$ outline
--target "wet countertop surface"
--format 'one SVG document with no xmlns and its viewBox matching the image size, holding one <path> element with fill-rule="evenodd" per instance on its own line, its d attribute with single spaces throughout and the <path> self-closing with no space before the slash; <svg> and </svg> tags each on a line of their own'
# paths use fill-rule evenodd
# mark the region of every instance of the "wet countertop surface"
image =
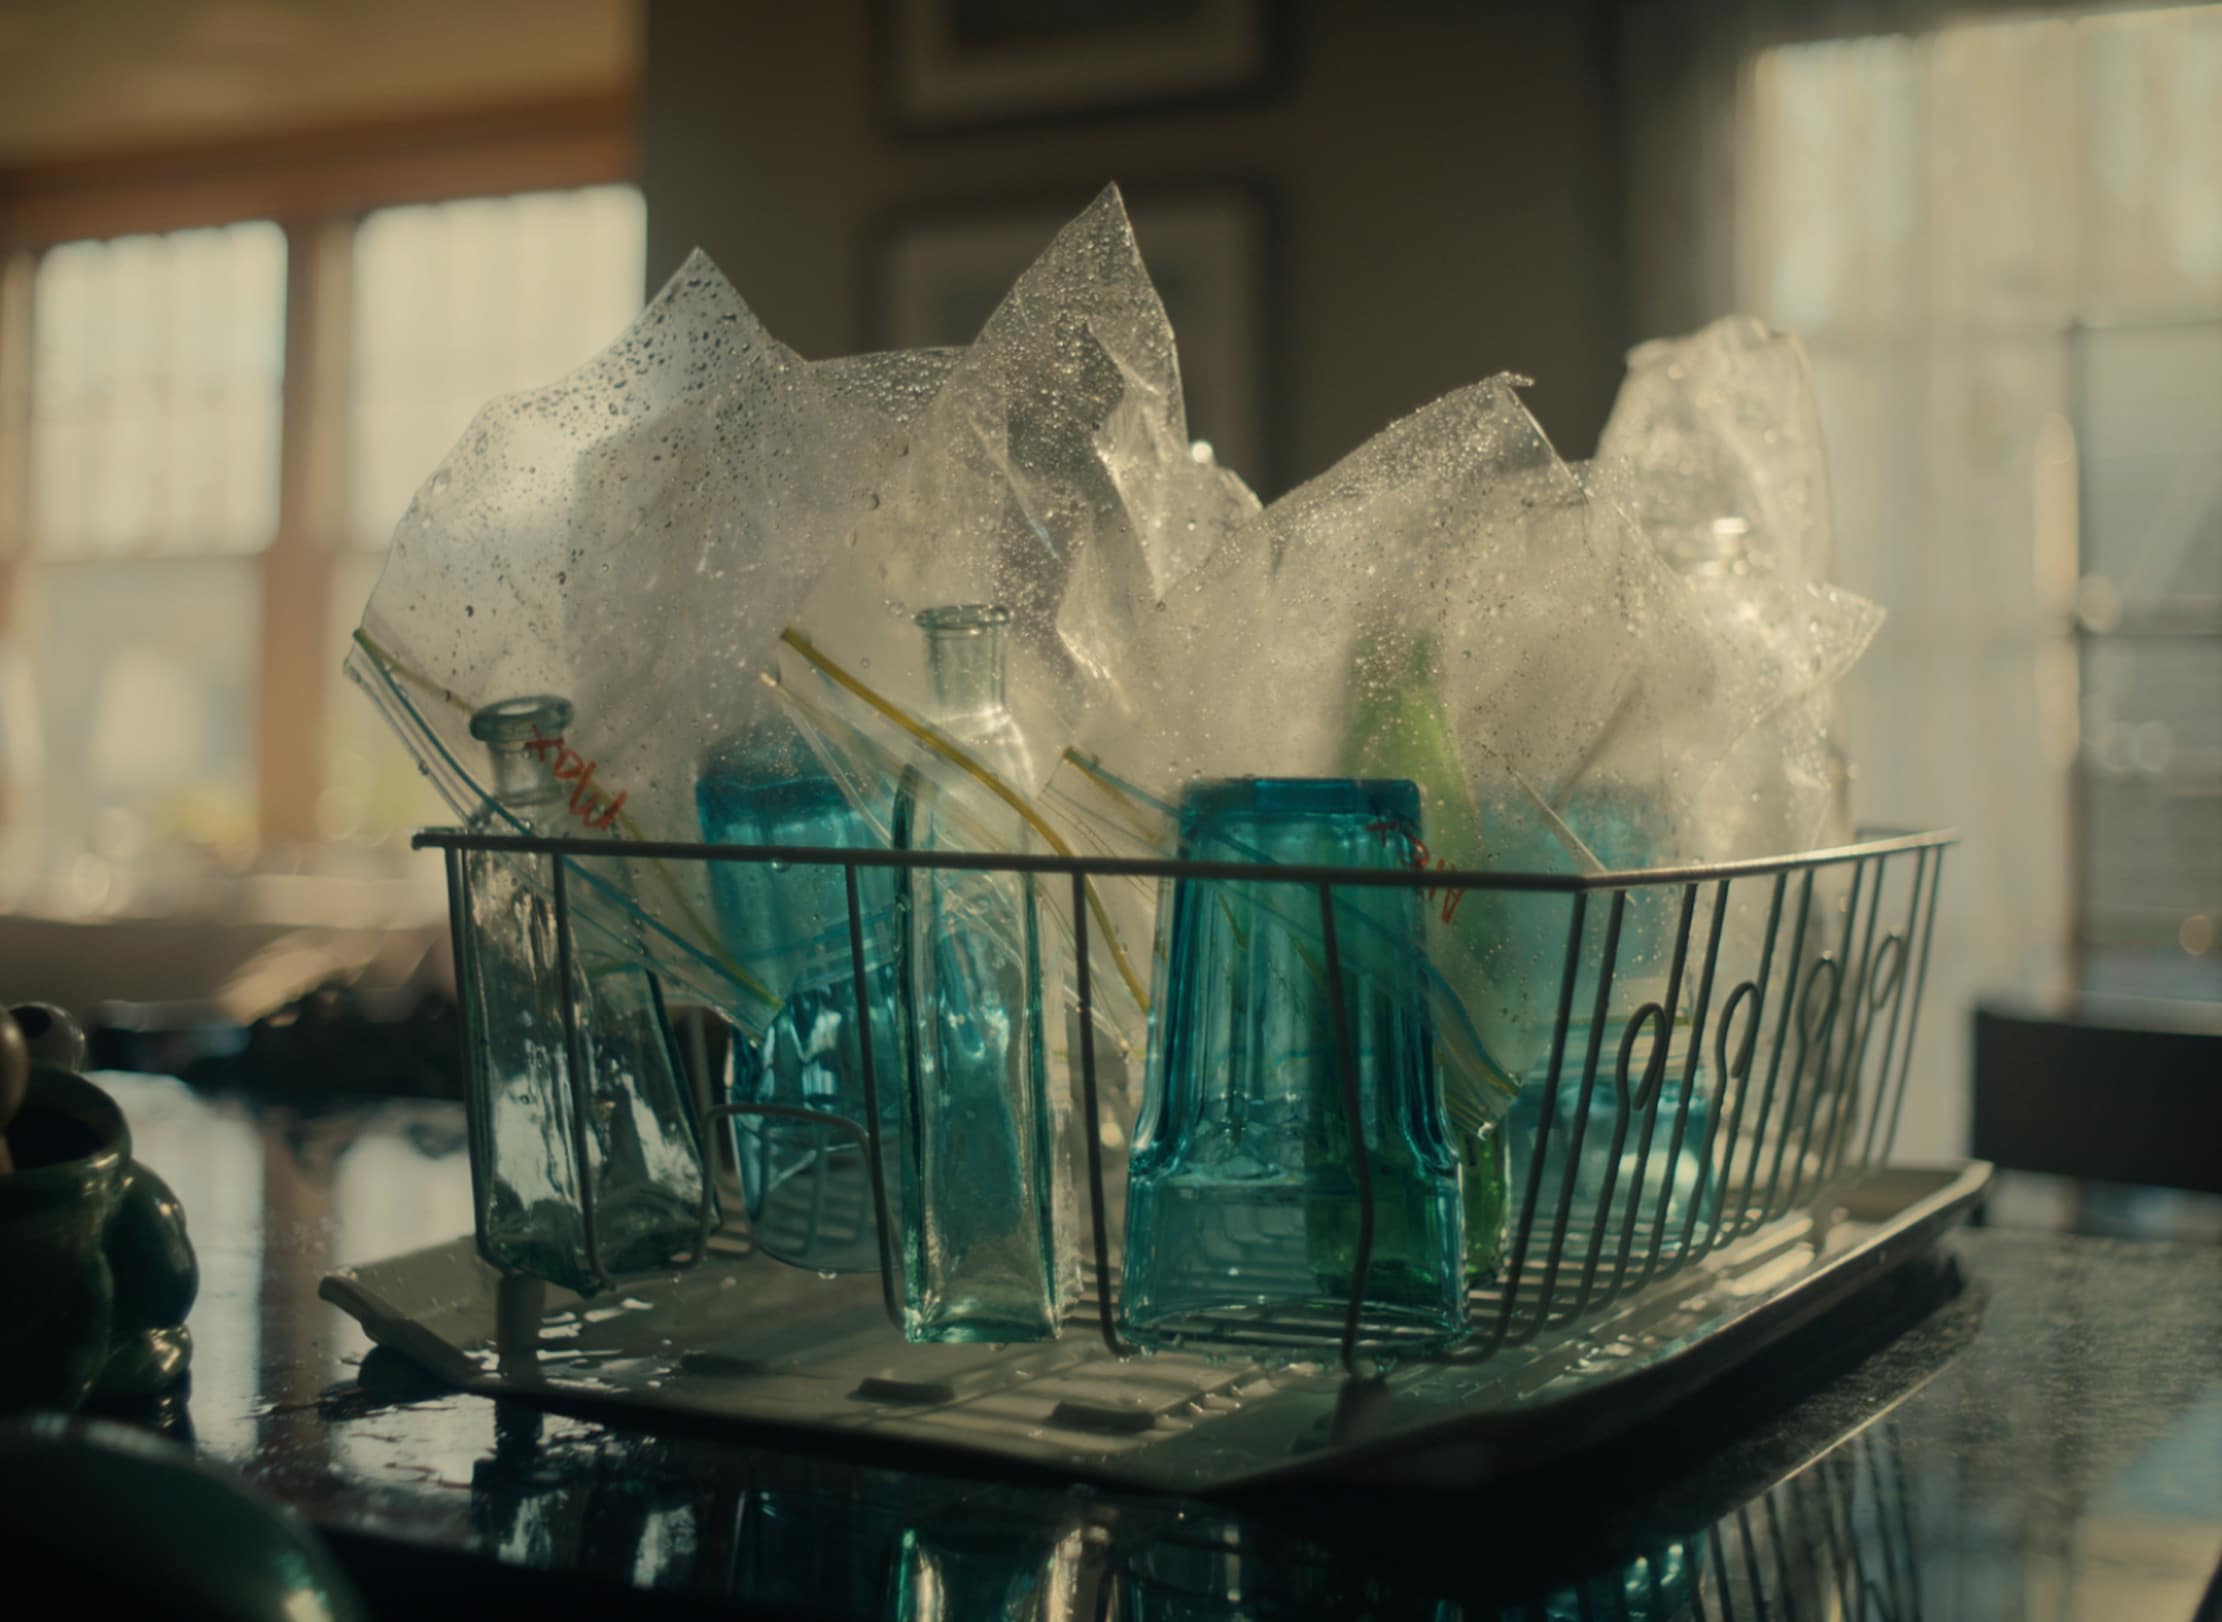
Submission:
<svg viewBox="0 0 2222 1622">
<path fill-rule="evenodd" d="M 313 1518 L 380 1596 L 380 1577 L 442 1560 L 477 1583 L 524 1583 L 543 1616 L 607 1606 L 618 1584 L 647 1592 L 648 1614 L 972 1617 L 1587 1616 L 2192 1617 L 2222 1562 L 2222 1250 L 1970 1230 L 1680 1414 L 1574 1466 L 1485 1495 L 1318 1491 L 1219 1505 L 1003 1485 L 981 1475 L 898 1473 L 861 1460 L 743 1446 L 671 1425 L 611 1424 L 440 1389 L 316 1294 L 325 1272 L 451 1238 L 469 1228 L 469 1183 L 459 1108 L 400 1100 L 306 1110 L 198 1094 L 169 1079 L 105 1073 L 144 1158 L 183 1200 L 203 1272 L 191 1390 L 139 1418 L 187 1436 Z"/>
</svg>

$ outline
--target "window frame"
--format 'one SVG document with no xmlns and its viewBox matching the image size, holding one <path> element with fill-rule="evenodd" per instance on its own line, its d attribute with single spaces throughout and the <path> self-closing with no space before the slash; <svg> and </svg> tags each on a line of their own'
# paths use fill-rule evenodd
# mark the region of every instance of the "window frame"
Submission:
<svg viewBox="0 0 2222 1622">
<path fill-rule="evenodd" d="M 318 737 L 338 672 L 328 669 L 326 634 L 335 571 L 348 552 L 346 462 L 351 361 L 353 232 L 374 209 L 638 181 L 639 142 L 631 93 L 593 92 L 492 107 L 268 134 L 158 151 L 143 150 L 0 169 L 0 639 L 18 629 L 29 600 L 25 587 L 38 564 L 29 522 L 28 437 L 33 278 L 40 255 L 61 243 L 270 220 L 286 235 L 286 270 L 277 524 L 268 545 L 252 557 L 260 582 L 254 800 L 258 850 L 315 845 L 322 758 Z M 0 832 L 11 826 L 10 784 L 0 772 Z"/>
</svg>

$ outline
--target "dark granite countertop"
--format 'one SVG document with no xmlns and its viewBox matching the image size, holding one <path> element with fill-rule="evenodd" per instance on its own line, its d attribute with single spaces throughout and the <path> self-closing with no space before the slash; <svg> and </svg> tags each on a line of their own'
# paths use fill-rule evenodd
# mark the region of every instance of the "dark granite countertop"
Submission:
<svg viewBox="0 0 2222 1622">
<path fill-rule="evenodd" d="M 316 1295 L 325 1271 L 451 1237 L 470 1225 L 461 1113 L 450 1105 L 391 1102 L 309 1112 L 204 1097 L 166 1079 L 103 1075 L 131 1118 L 140 1154 L 178 1189 L 203 1263 L 191 1392 L 150 1415 L 300 1508 L 331 1535 L 375 1601 L 399 1611 L 417 1591 L 530 1603 L 541 1617 L 605 1612 L 620 1585 L 632 1614 L 1023 1617 L 1592 1616 L 2191 1617 L 2222 1561 L 2222 1250 L 1968 1230 L 1680 1413 L 1577 1465 L 1486 1495 L 1320 1493 L 1212 1505 L 1005 1486 L 983 1477 L 912 1475 L 638 1426 L 587 1421 L 437 1389 Z"/>
</svg>

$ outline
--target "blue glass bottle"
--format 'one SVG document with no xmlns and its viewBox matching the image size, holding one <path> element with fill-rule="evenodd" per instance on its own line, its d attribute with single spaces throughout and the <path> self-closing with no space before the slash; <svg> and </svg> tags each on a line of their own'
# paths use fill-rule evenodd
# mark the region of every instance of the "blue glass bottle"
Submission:
<svg viewBox="0 0 2222 1622">
<path fill-rule="evenodd" d="M 578 863 L 569 872 L 574 908 L 569 942 L 559 943 L 550 892 L 551 858 L 467 852 L 470 901 L 458 974 L 466 1022 L 474 1170 L 479 1182 L 480 1251 L 494 1266 L 591 1294 L 616 1275 L 667 1265 L 693 1246 L 706 1175 L 694 1113 L 655 980 L 615 950 L 598 928 L 578 922 L 589 887 L 608 887 Z M 547 760 L 572 718 L 568 700 L 544 695 L 502 701 L 475 712 L 470 730 L 490 753 L 493 793 L 470 827 L 480 832 L 564 834 L 567 799 Z M 567 1035 L 561 993 L 565 949 L 571 970 L 572 1026 Z M 573 1125 L 584 1108 L 586 1164 L 580 1165 Z M 596 1243 L 589 1246 L 585 1210 L 591 1202 Z"/>
<path fill-rule="evenodd" d="M 1561 893 L 1485 890 L 1473 891 L 1459 913 L 1461 924 L 1507 946 L 1505 971 L 1518 993 L 1488 1031 L 1493 1052 L 1524 1078 L 1534 1075 L 1549 1049 L 1560 995 L 1570 905 Z M 1628 790 L 1592 791 L 1584 789 L 1560 798 L 1552 813 L 1606 871 L 1633 871 L 1660 865 L 1666 843 L 1659 817 L 1643 796 Z M 1663 977 L 1672 948 L 1681 890 L 1672 885 L 1630 888 L 1614 957 L 1612 1007 L 1635 1008 L 1644 998 L 1630 998 L 1630 988 L 1652 977 Z M 1575 865 L 1563 835 L 1532 816 L 1490 822 L 1490 867 L 1506 873 L 1572 872 Z M 1593 1007 L 1602 969 L 1612 891 L 1590 895 L 1571 1008 L 1576 1017 L 1587 1017 Z"/>
<path fill-rule="evenodd" d="M 1352 1287 L 1361 1213 L 1343 1081 L 1342 1046 L 1329 993 L 1315 889 L 1246 879 L 1175 881 L 1163 906 L 1146 1089 L 1130 1162 L 1123 1316 L 1128 1336 L 1147 1347 L 1235 1336 L 1252 1343 L 1332 1344 L 1340 1335 Z M 1360 1325 L 1367 1341 L 1419 1350 L 1445 1345 L 1465 1331 L 1461 1187 L 1442 1112 L 1423 972 L 1425 945 L 1418 889 L 1343 887 L 1334 895 L 1342 990 L 1374 1200 L 1373 1241 Z M 1182 801 L 1179 851 L 1184 859 L 1395 869 L 1407 866 L 1419 823 L 1417 791 L 1409 781 L 1248 779 L 1195 784 Z"/>
<path fill-rule="evenodd" d="M 905 1334 L 915 1341 L 1016 1341 L 1051 1338 L 1079 1283 L 1072 1214 L 1070 1109 L 1049 1037 L 1050 1019 L 1061 1021 L 1060 976 L 1031 875 L 912 869 L 898 880 L 904 960 L 899 978 L 909 1035 L 900 1104 Z M 999 605 L 960 605 L 923 612 L 935 731 L 971 763 L 1016 790 L 1035 780 L 1005 700 L 1005 630 L 1012 616 Z M 956 762 L 946 760 L 934 774 L 906 773 L 893 819 L 897 846 L 968 851 L 1023 850 L 1026 835 L 1017 811 Z"/>
<path fill-rule="evenodd" d="M 733 1032 L 726 1087 L 732 1103 L 807 1109 L 866 1125 L 867 1111 L 844 870 L 836 866 L 721 862 L 711 868 L 712 899 L 724 944 L 743 968 L 786 994 L 779 1013 L 758 1037 Z M 782 1261 L 824 1272 L 871 1271 L 882 1265 L 866 1154 L 853 1136 L 827 1126 L 779 1117 L 735 1116 L 733 1137 L 751 1229 L 763 1250 Z M 774 718 L 725 742 L 705 763 L 696 787 L 703 836 L 711 842 L 864 849 L 882 844 L 789 723 Z M 892 916 L 895 879 L 885 868 L 858 872 L 860 914 L 864 923 L 871 1046 L 882 1104 L 883 1154 L 890 1152 L 906 1034 L 898 1015 Z"/>
<path fill-rule="evenodd" d="M 1584 1261 L 1601 1225 L 1607 1234 L 1600 1252 L 1609 1279 L 1626 1236 L 1631 1266 L 1646 1266 L 1655 1232 L 1662 1261 L 1678 1254 L 1693 1209 L 1708 1218 L 1718 1191 L 1705 1157 L 1711 1115 L 1709 1073 L 1702 1062 L 1685 1086 L 1688 1026 L 1676 1026 L 1654 1109 L 1634 1106 L 1656 1038 L 1648 1021 L 1630 1051 L 1626 1100 L 1618 1083 L 1620 1046 L 1628 1018 L 1646 1003 L 1666 999 L 1683 890 L 1674 884 L 1628 889 L 1613 959 L 1596 1079 L 1583 1112 L 1582 1084 L 1605 959 L 1613 892 L 1595 892 L 1588 904 L 1557 1090 L 1528 1248 L 1531 1260 L 1545 1253 L 1572 1163 L 1574 1190 L 1568 1210 L 1570 1256 Z M 1507 1047 L 1522 1056 L 1522 1086 L 1503 1122 L 1511 1219 L 1517 1222 L 1531 1180 L 1544 1112 L 1560 970 L 1557 956 L 1539 946 L 1533 961 L 1552 966 L 1533 980 L 1526 1027 Z M 1609 870 L 1638 870 L 1658 864 L 1664 841 L 1655 804 L 1644 795 L 1621 789 L 1575 792 L 1556 808 L 1565 824 Z M 1506 895 L 1489 898 L 1501 917 L 1518 925 L 1508 938 L 1544 943 L 1564 939 L 1569 911 L 1563 897 Z M 1515 850 L 1504 853 L 1508 868 L 1547 867 L 1559 858 Z M 1679 1014 L 1686 1015 L 1694 987 L 1686 962 Z M 1693 950 L 1705 938 L 1701 919 L 1693 927 Z"/>
<path fill-rule="evenodd" d="M 1687 1236 L 1702 1245 L 1721 1190 L 1706 1155 L 1712 1115 L 1709 1074 L 1703 1063 L 1684 1085 L 1687 1027 L 1679 1030 L 1653 1106 L 1641 1107 L 1634 1100 L 1641 1088 L 1653 1041 L 1648 1024 L 1631 1047 L 1626 1096 L 1617 1079 L 1621 1026 L 1611 1026 L 1600 1050 L 1594 1086 L 1583 1111 L 1583 1074 L 1592 1031 L 1588 1021 L 1570 1021 L 1557 1094 L 1549 1102 L 1550 1132 L 1541 1146 L 1542 1164 L 1528 1254 L 1532 1266 L 1545 1254 L 1571 1166 L 1574 1188 L 1568 1211 L 1567 1256 L 1579 1265 L 1597 1244 L 1605 1279 L 1617 1276 L 1625 1243 L 1628 1269 L 1647 1270 L 1654 1246 L 1662 1263 L 1680 1256 Z M 1503 1123 L 1512 1177 L 1510 1194 L 1516 1214 L 1524 1202 L 1537 1159 L 1549 1088 L 1542 1076 L 1520 1089 Z"/>
</svg>

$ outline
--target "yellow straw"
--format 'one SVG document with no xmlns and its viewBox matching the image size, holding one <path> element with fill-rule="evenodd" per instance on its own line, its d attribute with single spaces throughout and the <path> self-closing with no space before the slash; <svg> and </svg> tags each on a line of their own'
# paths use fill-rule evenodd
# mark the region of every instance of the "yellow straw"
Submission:
<svg viewBox="0 0 2222 1622">
<path fill-rule="evenodd" d="M 731 957 L 683 892 L 665 861 L 658 858 L 625 858 L 634 861 L 646 860 L 681 913 L 686 930 L 694 936 L 693 945 L 709 954 L 732 980 L 776 1008 L 781 999 Z M 358 627 L 353 638 L 392 676 L 397 676 L 428 693 L 438 693 L 442 700 L 467 716 L 477 708 L 403 663 Z M 639 840 L 642 836 L 638 823 L 620 809 L 615 819 L 624 838 Z"/>
</svg>

